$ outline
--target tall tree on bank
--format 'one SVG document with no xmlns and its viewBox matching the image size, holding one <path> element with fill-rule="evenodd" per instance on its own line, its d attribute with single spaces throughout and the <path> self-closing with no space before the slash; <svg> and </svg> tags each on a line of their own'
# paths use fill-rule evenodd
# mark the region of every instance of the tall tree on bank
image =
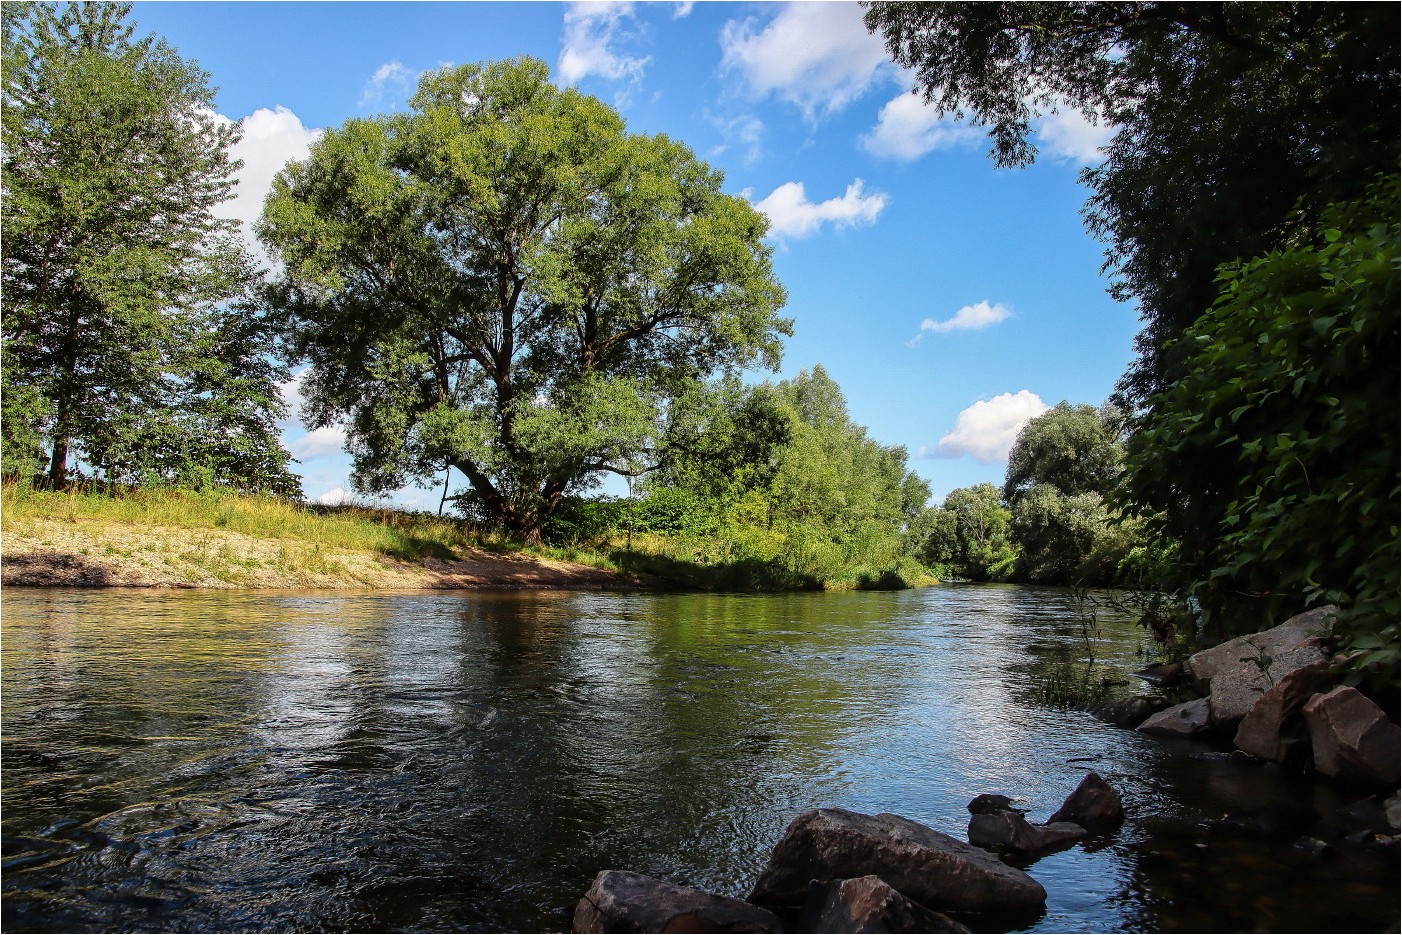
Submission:
<svg viewBox="0 0 1402 935">
<path fill-rule="evenodd" d="M 280 173 L 266 205 L 260 235 L 286 268 L 271 297 L 290 323 L 295 352 L 312 364 L 303 388 L 313 425 L 346 419 L 357 487 L 365 491 L 391 489 L 452 465 L 466 475 L 483 512 L 531 541 L 565 494 L 591 486 L 603 472 L 637 473 L 634 456 L 649 449 L 667 402 L 715 370 L 779 362 L 784 293 L 772 276 L 765 219 L 742 199 L 721 193 L 722 177 L 672 139 L 627 134 L 617 113 L 593 98 L 552 86 L 544 63 L 524 59 L 440 70 L 423 78 L 409 113 L 349 122 L 314 144 L 309 159 Z"/>
<path fill-rule="evenodd" d="M 1376 173 L 1395 171 L 1399 156 L 1399 6 L 1393 3 L 963 2 L 879 2 L 868 4 L 867 27 L 882 34 L 897 63 L 915 70 L 918 87 L 943 114 L 966 114 L 989 128 L 993 159 L 1001 166 L 1027 165 L 1037 153 L 1030 139 L 1033 119 L 1055 107 L 1081 111 L 1118 128 L 1101 164 L 1082 173 L 1092 193 L 1085 210 L 1088 228 L 1107 241 L 1107 262 L 1117 298 L 1135 300 L 1145 321 L 1136 362 L 1121 382 L 1122 396 L 1135 406 L 1182 375 L 1181 352 L 1166 346 L 1210 307 L 1217 296 L 1216 269 L 1220 263 L 1259 255 L 1280 245 L 1290 229 L 1309 224 L 1330 203 L 1358 199 Z"/>
<path fill-rule="evenodd" d="M 238 164 L 227 155 L 239 129 L 215 115 L 207 75 L 156 37 L 134 38 L 127 4 L 82 3 L 59 8 L 41 4 L 6 4 L 3 9 L 3 212 L 4 390 L 24 405 L 6 406 L 5 454 L 31 462 L 43 456 L 51 484 L 65 484 L 75 455 L 112 479 L 207 477 L 247 488 L 296 490 L 273 424 L 281 406 L 275 387 L 282 370 L 266 362 L 273 338 L 249 305 L 236 304 L 255 273 L 230 221 L 217 219 L 211 209 L 230 196 Z M 6 463 L 11 472 L 30 466 Z"/>
</svg>

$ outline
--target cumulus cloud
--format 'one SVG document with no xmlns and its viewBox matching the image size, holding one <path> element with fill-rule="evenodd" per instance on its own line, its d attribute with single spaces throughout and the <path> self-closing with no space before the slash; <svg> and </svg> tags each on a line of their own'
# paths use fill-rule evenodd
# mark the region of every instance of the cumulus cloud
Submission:
<svg viewBox="0 0 1402 935">
<path fill-rule="evenodd" d="M 972 145 L 982 138 L 984 132 L 976 126 L 939 115 L 936 108 L 926 105 L 922 97 L 914 93 L 904 93 L 893 98 L 881 108 L 876 126 L 862 138 L 862 145 L 871 155 L 901 161 L 911 161 L 935 150 Z"/>
<path fill-rule="evenodd" d="M 358 105 L 363 108 L 380 104 L 389 95 L 396 98 L 402 98 L 407 90 L 413 77 L 405 66 L 397 60 L 392 60 L 379 66 L 363 87 Z"/>
<path fill-rule="evenodd" d="M 322 505 L 330 506 L 351 505 L 359 502 L 357 497 L 343 488 L 338 486 L 314 498 L 313 502 Z"/>
<path fill-rule="evenodd" d="M 325 456 L 340 454 L 343 450 L 346 438 L 346 432 L 343 426 L 334 425 L 314 429 L 302 437 L 292 441 L 287 445 L 290 455 L 302 462 Z"/>
<path fill-rule="evenodd" d="M 962 307 L 950 318 L 938 321 L 928 318 L 923 320 L 920 327 L 920 332 L 907 343 L 912 346 L 918 343 L 926 333 L 946 333 L 959 330 L 980 330 L 1003 321 L 1012 316 L 1011 308 L 1001 303 L 990 304 L 986 299 L 977 303 Z"/>
<path fill-rule="evenodd" d="M 1016 393 L 1005 393 L 988 400 L 980 400 L 959 413 L 953 429 L 941 438 L 933 449 L 922 448 L 916 453 L 920 457 L 971 457 L 980 462 L 991 463 L 1005 461 L 1023 425 L 1050 408 L 1035 394 L 1024 388 Z"/>
<path fill-rule="evenodd" d="M 887 204 L 887 196 L 883 193 L 863 194 L 864 182 L 859 178 L 848 185 L 843 195 L 815 203 L 808 200 L 803 182 L 789 182 L 781 185 L 753 206 L 768 217 L 771 224 L 770 232 L 773 236 L 800 238 L 816 233 L 822 225 L 827 224 L 840 228 L 873 223 Z"/>
<path fill-rule="evenodd" d="M 243 165 L 237 174 L 237 185 L 233 198 L 217 206 L 214 211 L 218 216 L 236 219 L 241 223 L 246 241 L 259 257 L 263 255 L 252 234 L 252 225 L 260 215 L 274 176 L 290 161 L 307 158 L 310 146 L 321 136 L 323 130 L 306 128 L 294 112 L 279 105 L 271 110 L 265 108 L 257 110 L 241 121 L 243 137 L 231 150 L 231 156 L 242 161 Z"/>
<path fill-rule="evenodd" d="M 810 120 L 836 112 L 867 91 L 888 61 L 883 41 L 867 31 L 862 21 L 863 11 L 855 2 L 796 2 L 779 5 L 780 12 L 764 25 L 752 17 L 728 21 L 722 29 L 723 69 L 740 73 L 752 93 L 758 96 L 773 94 L 802 108 Z"/>
<path fill-rule="evenodd" d="M 560 81 L 571 86 L 591 74 L 610 80 L 639 81 L 649 58 L 629 56 L 616 49 L 618 42 L 627 37 L 625 26 L 633 17 L 633 4 L 629 2 L 577 2 L 569 5 L 564 16 L 564 44 L 559 57 L 557 71 Z"/>
</svg>

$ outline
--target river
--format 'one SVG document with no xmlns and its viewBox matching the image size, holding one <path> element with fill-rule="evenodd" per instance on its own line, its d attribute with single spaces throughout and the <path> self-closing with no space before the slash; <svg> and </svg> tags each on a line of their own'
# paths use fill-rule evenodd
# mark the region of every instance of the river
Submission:
<svg viewBox="0 0 1402 935">
<path fill-rule="evenodd" d="M 1083 652 L 1077 607 L 1063 591 L 1003 586 L 950 586 L 903 592 L 769 595 L 424 592 L 364 593 L 8 589 L 3 596 L 3 919 L 5 931 L 566 931 L 571 907 L 599 869 L 629 869 L 727 894 L 744 895 L 786 823 L 815 805 L 897 813 L 963 838 L 969 799 L 981 791 L 1015 795 L 1043 821 L 1091 767 L 1122 791 L 1129 819 L 1118 836 L 1042 858 L 1028 869 L 1048 890 L 1047 912 L 1028 931 L 1397 931 L 1396 853 L 1344 848 L 1323 859 L 1290 847 L 1293 837 L 1243 832 L 1216 820 L 1288 802 L 1327 815 L 1351 796 L 1200 745 L 1168 745 L 1038 701 L 1047 660 Z M 1101 608 L 1096 654 L 1114 672 L 1141 668 L 1146 637 L 1126 618 Z"/>
</svg>

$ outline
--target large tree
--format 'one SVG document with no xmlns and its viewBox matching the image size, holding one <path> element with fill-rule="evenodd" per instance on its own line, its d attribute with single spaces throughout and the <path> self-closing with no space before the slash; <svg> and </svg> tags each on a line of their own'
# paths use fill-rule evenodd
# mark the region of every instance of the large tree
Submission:
<svg viewBox="0 0 1402 935">
<path fill-rule="evenodd" d="M 351 122 L 322 136 L 305 162 L 290 165 L 275 181 L 259 231 L 286 271 L 271 296 L 288 317 L 296 353 L 312 364 L 303 388 L 312 425 L 345 421 L 359 489 L 388 490 L 451 466 L 465 474 L 483 512 L 531 540 L 565 494 L 589 486 L 602 472 L 635 473 L 668 401 L 714 371 L 760 363 L 775 367 L 788 322 L 776 316 L 785 295 L 772 276 L 765 219 L 742 199 L 721 192 L 722 177 L 666 136 L 628 135 L 618 114 L 593 98 L 553 86 L 543 62 L 525 59 L 443 69 L 424 77 L 407 113 Z"/>
<path fill-rule="evenodd" d="M 24 404 L 8 407 L 5 434 L 6 471 L 23 472 L 37 457 L 45 458 L 50 483 L 66 483 L 75 455 L 113 480 L 155 476 L 181 481 L 197 474 L 245 487 L 295 490 L 273 422 L 281 404 L 274 387 L 281 370 L 266 363 L 272 336 L 250 305 L 237 303 L 255 274 L 231 221 L 217 219 L 212 209 L 230 196 L 238 164 L 227 153 L 239 129 L 213 113 L 208 75 L 155 37 L 134 38 L 127 4 L 82 3 L 59 8 L 40 4 L 6 4 L 3 11 L 4 254 L 4 391 Z"/>
<path fill-rule="evenodd" d="M 1280 244 L 1289 229 L 1317 217 L 1327 204 L 1357 198 L 1376 172 L 1395 170 L 1399 155 L 1399 7 L 1396 3 L 964 2 L 880 2 L 870 4 L 866 24 L 883 35 L 897 63 L 913 69 L 919 89 L 942 113 L 965 114 L 988 127 L 998 165 L 1025 165 L 1037 155 L 1031 137 L 1035 117 L 1057 107 L 1082 111 L 1117 128 L 1102 163 L 1082 174 L 1092 193 L 1085 211 L 1089 228 L 1107 241 L 1107 263 L 1117 297 L 1135 300 L 1145 321 L 1137 361 L 1120 385 L 1124 398 L 1135 404 L 1174 382 L 1184 368 L 1179 352 L 1165 347 L 1214 302 L 1217 264 L 1259 255 Z"/>
</svg>

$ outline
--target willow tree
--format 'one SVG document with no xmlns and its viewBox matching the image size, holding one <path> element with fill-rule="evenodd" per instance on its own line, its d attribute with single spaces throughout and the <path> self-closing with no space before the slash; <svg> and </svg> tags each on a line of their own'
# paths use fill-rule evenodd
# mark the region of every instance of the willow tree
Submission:
<svg viewBox="0 0 1402 935">
<path fill-rule="evenodd" d="M 364 492 L 391 490 L 450 466 L 463 472 L 483 513 L 531 541 L 564 495 L 590 486 L 605 472 L 632 474 L 648 467 L 646 454 L 667 401 L 710 373 L 758 364 L 775 367 L 789 323 L 777 315 L 785 296 L 772 274 L 764 218 L 742 199 L 721 192 L 722 176 L 667 137 L 627 134 L 619 114 L 593 98 L 551 85 L 544 63 L 524 59 L 439 70 L 423 78 L 408 113 L 351 121 L 321 137 L 305 162 L 292 164 L 276 178 L 260 227 L 261 238 L 286 267 L 270 298 L 286 314 L 294 352 L 309 363 L 304 414 L 312 426 L 345 423 L 357 487 Z"/>
</svg>

